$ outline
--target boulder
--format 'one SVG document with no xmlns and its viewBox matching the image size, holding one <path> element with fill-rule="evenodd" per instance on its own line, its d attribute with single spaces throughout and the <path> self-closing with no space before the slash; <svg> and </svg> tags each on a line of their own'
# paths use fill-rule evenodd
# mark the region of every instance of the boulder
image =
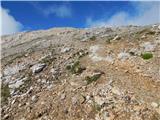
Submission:
<svg viewBox="0 0 160 120">
<path fill-rule="evenodd" d="M 42 71 L 46 65 L 47 64 L 41 63 L 43 64 L 38 63 L 40 64 L 35 64 L 35 65 L 31 67 L 33 73 L 38 73 Z"/>
</svg>

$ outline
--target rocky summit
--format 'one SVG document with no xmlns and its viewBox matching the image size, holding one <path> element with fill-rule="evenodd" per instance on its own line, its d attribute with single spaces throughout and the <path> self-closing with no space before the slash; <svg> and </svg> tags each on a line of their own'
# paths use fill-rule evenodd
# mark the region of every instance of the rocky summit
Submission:
<svg viewBox="0 0 160 120">
<path fill-rule="evenodd" d="M 2 120 L 160 120 L 160 27 L 159 23 L 154 25 L 140 26 L 104 27 L 79 29 L 73 28 L 56 28 L 45 30 L 17 33 L 17 34 L 2 36 L 1 45 L 1 98 L 1 110 Z"/>
</svg>

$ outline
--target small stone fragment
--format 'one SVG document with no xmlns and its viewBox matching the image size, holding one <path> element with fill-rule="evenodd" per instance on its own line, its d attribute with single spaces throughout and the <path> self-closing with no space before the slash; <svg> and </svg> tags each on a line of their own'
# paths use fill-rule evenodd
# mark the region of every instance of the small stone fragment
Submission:
<svg viewBox="0 0 160 120">
<path fill-rule="evenodd" d="M 117 37 L 116 35 L 113 39 L 113 41 L 116 40 L 120 40 L 121 38 L 121 37 L 117 35 Z"/>
<path fill-rule="evenodd" d="M 158 106 L 158 104 L 154 102 L 152 102 L 151 105 L 153 108 L 157 108 Z"/>
<path fill-rule="evenodd" d="M 60 99 L 63 100 L 64 100 L 66 96 L 64 92 L 63 95 L 62 93 Z"/>
<path fill-rule="evenodd" d="M 96 96 L 94 98 L 96 103 L 101 106 L 102 105 L 106 102 L 101 98 L 102 97 Z"/>
<path fill-rule="evenodd" d="M 115 87 L 112 88 L 112 93 L 116 94 L 117 95 L 121 95 L 121 93 L 119 89 Z"/>
<path fill-rule="evenodd" d="M 31 99 L 34 103 L 35 102 L 39 99 L 38 98 L 35 94 L 34 97 L 33 95 Z"/>
<path fill-rule="evenodd" d="M 72 49 L 67 47 L 62 49 L 61 48 L 61 53 L 65 53 L 70 51 Z"/>
</svg>

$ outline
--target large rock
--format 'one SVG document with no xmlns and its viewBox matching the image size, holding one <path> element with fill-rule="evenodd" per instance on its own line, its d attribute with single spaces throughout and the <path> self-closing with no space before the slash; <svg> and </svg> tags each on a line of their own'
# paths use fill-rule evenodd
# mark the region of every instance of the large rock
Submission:
<svg viewBox="0 0 160 120">
<path fill-rule="evenodd" d="M 38 73 L 42 71 L 46 65 L 47 64 L 41 63 L 43 64 L 38 63 L 40 64 L 37 64 L 31 67 L 33 73 Z"/>
</svg>

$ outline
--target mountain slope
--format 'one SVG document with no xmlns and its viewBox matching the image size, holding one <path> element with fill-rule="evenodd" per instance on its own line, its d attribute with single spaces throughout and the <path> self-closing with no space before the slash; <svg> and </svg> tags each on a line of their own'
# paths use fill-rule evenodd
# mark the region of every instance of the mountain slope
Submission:
<svg viewBox="0 0 160 120">
<path fill-rule="evenodd" d="M 154 25 L 152 26 L 131 26 L 112 28 L 105 28 L 107 27 L 85 29 L 65 28 L 56 28 L 43 31 L 26 32 L 2 37 L 2 57 L 1 61 L 2 69 L 2 87 L 1 91 L 2 97 L 2 119 L 17 120 L 98 120 L 160 120 L 160 68 L 160 25 Z"/>
</svg>

